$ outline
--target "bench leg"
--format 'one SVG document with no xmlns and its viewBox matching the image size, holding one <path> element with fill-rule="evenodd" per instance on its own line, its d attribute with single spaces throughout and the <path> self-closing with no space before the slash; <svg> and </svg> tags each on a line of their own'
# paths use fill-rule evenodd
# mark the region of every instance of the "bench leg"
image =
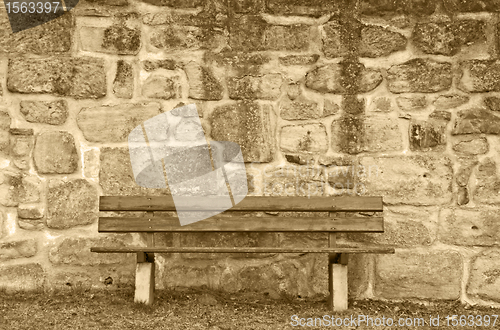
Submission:
<svg viewBox="0 0 500 330">
<path fill-rule="evenodd" d="M 340 311 L 348 309 L 348 284 L 347 280 L 348 274 L 348 254 L 332 254 L 329 258 L 329 288 L 330 294 L 328 300 L 328 304 L 332 311 Z"/>
<path fill-rule="evenodd" d="M 140 252 L 142 253 L 137 253 L 136 275 L 135 288 L 135 295 L 134 302 L 139 303 L 143 303 L 147 305 L 153 304 L 154 299 L 155 277 L 155 269 L 154 254 L 150 253 L 144 253 Z"/>
</svg>

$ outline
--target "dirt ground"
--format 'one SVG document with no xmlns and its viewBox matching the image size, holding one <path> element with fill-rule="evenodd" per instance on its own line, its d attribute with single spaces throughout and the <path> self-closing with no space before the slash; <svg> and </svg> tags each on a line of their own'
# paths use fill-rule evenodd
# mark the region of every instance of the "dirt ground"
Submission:
<svg viewBox="0 0 500 330">
<path fill-rule="evenodd" d="M 133 303 L 133 290 L 101 291 L 70 289 L 55 292 L 0 292 L 0 329 L 18 330 L 25 329 L 111 329 L 190 329 L 227 330 L 232 329 L 329 329 L 333 328 L 348 329 L 453 329 L 457 328 L 468 329 L 500 329 L 500 322 L 494 315 L 500 315 L 500 309 L 463 305 L 456 301 L 445 301 L 426 303 L 368 301 L 350 301 L 348 310 L 341 313 L 333 313 L 328 310 L 324 301 L 317 301 L 286 297 L 272 297 L 268 294 L 250 293 L 231 294 L 200 289 L 182 289 L 157 291 L 154 306 L 146 306 Z M 447 315 L 457 315 L 456 319 L 450 318 L 446 319 Z"/>
</svg>

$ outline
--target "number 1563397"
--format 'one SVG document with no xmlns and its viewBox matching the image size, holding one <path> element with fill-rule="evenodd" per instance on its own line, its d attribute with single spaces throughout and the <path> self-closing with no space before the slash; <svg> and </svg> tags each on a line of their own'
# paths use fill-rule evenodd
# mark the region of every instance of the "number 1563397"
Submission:
<svg viewBox="0 0 500 330">
<path fill-rule="evenodd" d="M 56 13 L 60 4 L 59 2 L 5 2 L 6 8 L 8 13 L 16 13 L 14 14 L 21 13 L 23 14 L 28 13 L 32 14 L 35 13 L 39 14 L 46 13 Z"/>
</svg>

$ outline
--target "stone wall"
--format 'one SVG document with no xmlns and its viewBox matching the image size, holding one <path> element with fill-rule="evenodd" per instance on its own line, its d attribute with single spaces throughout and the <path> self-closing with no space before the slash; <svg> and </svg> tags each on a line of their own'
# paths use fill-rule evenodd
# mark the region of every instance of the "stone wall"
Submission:
<svg viewBox="0 0 500 330">
<path fill-rule="evenodd" d="M 205 135 L 216 140 L 229 140 L 241 144 L 247 167 L 249 185 L 252 195 L 333 195 L 340 194 L 383 195 L 385 203 L 386 234 L 343 235 L 343 240 L 396 245 L 396 255 L 364 255 L 351 257 L 350 292 L 352 298 L 401 299 L 452 299 L 485 304 L 500 302 L 500 156 L 500 69 L 499 54 L 500 4 L 493 0 L 406 0 L 402 1 L 350 0 L 81 0 L 77 7 L 55 21 L 12 35 L 4 8 L 0 12 L 0 286 L 11 290 L 84 286 L 115 288 L 133 286 L 135 258 L 131 255 L 99 255 L 88 252 L 91 245 L 144 244 L 141 235 L 97 235 L 98 195 L 163 195 L 169 191 L 140 188 L 134 182 L 126 143 L 129 131 L 146 119 L 182 104 L 197 103 Z M 325 255 L 187 255 L 162 255 L 158 256 L 157 288 L 204 285 L 229 291 L 248 290 L 284 292 L 298 296 L 324 296 L 327 292 L 327 260 Z M 326 246 L 326 235 L 265 234 L 157 235 L 157 243 L 165 245 L 288 245 Z M 186 116 L 172 129 L 176 138 L 183 139 L 199 127 Z"/>
</svg>

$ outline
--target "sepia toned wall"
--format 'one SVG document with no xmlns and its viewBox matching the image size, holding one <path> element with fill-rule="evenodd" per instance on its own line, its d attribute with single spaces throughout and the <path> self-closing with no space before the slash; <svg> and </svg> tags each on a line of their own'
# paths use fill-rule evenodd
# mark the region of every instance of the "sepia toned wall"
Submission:
<svg viewBox="0 0 500 330">
<path fill-rule="evenodd" d="M 500 303 L 500 179 L 497 172 L 500 160 L 500 69 L 499 54 L 500 5 L 498 1 L 426 0 L 383 1 L 299 0 L 81 0 L 76 9 L 52 22 L 12 35 L 4 7 L 0 11 L 0 286 L 10 290 L 75 287 L 116 288 L 133 286 L 135 256 L 122 254 L 104 255 L 90 253 L 90 246 L 144 244 L 139 234 L 111 235 L 97 234 L 98 195 L 166 195 L 168 191 L 142 188 L 134 183 L 126 141 L 131 130 L 147 119 L 183 104 L 196 103 L 207 138 L 239 142 L 246 162 L 250 192 L 254 195 L 333 196 L 339 194 L 384 196 L 385 234 L 342 235 L 346 241 L 395 245 L 396 255 L 361 255 L 350 258 L 350 297 L 357 299 L 451 299 L 483 304 Z M 175 286 L 206 286 L 227 291 L 252 290 L 318 298 L 328 293 L 326 255 L 222 255 L 158 255 L 157 289 Z M 321 246 L 327 244 L 326 235 L 263 234 L 157 235 L 158 245 Z M 187 139 L 201 128 L 187 116 L 171 129 L 176 140 Z"/>
</svg>

